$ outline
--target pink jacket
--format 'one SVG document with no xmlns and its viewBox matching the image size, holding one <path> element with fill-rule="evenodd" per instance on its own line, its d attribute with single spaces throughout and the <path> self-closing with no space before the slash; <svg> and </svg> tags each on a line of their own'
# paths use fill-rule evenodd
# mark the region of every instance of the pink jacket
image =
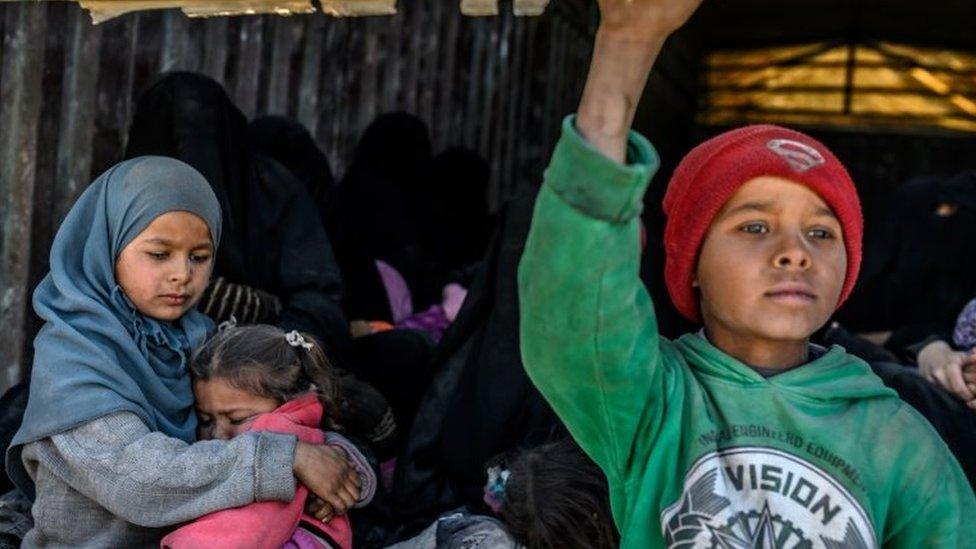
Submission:
<svg viewBox="0 0 976 549">
<path fill-rule="evenodd" d="M 332 518 L 328 523 L 323 523 L 304 513 L 304 507 L 309 491 L 304 485 L 297 484 L 294 499 L 290 502 L 257 502 L 241 507 L 214 512 L 176 530 L 162 539 L 162 548 L 231 548 L 278 549 L 291 540 L 300 520 L 304 522 L 303 526 L 320 537 L 328 536 L 344 549 L 352 548 L 352 533 L 348 518 L 344 515 Z M 323 414 L 322 406 L 313 394 L 285 403 L 274 411 L 258 417 L 249 429 L 255 431 L 267 431 L 296 435 L 300 441 L 319 444 L 326 441 L 326 434 L 318 428 Z M 356 463 L 361 456 L 349 456 Z M 347 444 L 337 444 L 349 452 Z"/>
</svg>

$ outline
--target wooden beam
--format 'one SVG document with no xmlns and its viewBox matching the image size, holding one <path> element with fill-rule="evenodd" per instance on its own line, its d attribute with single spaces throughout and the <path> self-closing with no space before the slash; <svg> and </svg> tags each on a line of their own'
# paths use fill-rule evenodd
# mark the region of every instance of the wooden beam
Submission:
<svg viewBox="0 0 976 549">
<path fill-rule="evenodd" d="M 76 0 L 89 11 L 94 23 L 100 23 L 130 12 L 176 8 L 181 8 L 186 15 L 192 17 L 204 17 L 267 14 L 288 15 L 315 12 L 312 0 Z M 320 0 L 322 12 L 338 17 L 388 15 L 397 13 L 397 0 Z M 461 13 L 471 16 L 490 16 L 499 14 L 498 0 L 460 0 Z M 536 16 L 544 13 L 551 0 L 513 0 L 513 13 L 518 16 Z"/>
<path fill-rule="evenodd" d="M 24 344 L 27 337 L 27 317 L 32 213 L 35 182 L 37 134 L 42 95 L 41 87 L 44 57 L 46 5 L 34 3 L 19 3 L 5 7 L 2 70 L 4 77 L 0 83 L 0 127 L 5 128 L 0 137 L 0 271 L 0 330 L 5 341 L 0 347 L 0 387 L 4 390 L 20 380 L 26 368 L 23 359 Z"/>
<path fill-rule="evenodd" d="M 535 16 L 542 15 L 545 11 L 549 3 L 549 0 L 514 0 L 513 9 L 514 15 L 519 16 Z"/>
<path fill-rule="evenodd" d="M 323 12 L 329 15 L 342 17 L 346 16 L 391 15 L 397 13 L 396 4 L 396 0 L 322 0 L 321 5 Z"/>
<path fill-rule="evenodd" d="M 240 15 L 253 15 L 267 13 L 282 15 L 313 12 L 314 8 L 310 0 L 112 0 L 78 0 L 81 6 L 89 11 L 94 23 L 100 23 L 130 12 L 177 8 L 181 8 L 186 15 L 192 17 L 202 17 Z"/>
<path fill-rule="evenodd" d="M 462 13 L 469 16 L 489 16 L 498 15 L 499 11 L 498 0 L 461 0 L 460 8 Z"/>
</svg>

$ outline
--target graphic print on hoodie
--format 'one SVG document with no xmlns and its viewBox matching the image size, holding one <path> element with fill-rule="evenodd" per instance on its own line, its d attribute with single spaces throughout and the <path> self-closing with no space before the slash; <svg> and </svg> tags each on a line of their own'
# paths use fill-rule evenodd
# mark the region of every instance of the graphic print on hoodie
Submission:
<svg viewBox="0 0 976 549">
<path fill-rule="evenodd" d="M 528 374 L 580 444 L 608 475 L 614 517 L 622 535 L 621 547 L 971 547 L 966 521 L 976 515 L 976 499 L 960 468 L 932 427 L 875 376 L 867 364 L 836 346 L 802 366 L 767 378 L 693 333 L 671 341 L 659 336 L 651 299 L 639 279 L 639 229 L 637 219 L 646 185 L 657 166 L 656 152 L 644 138 L 632 133 L 627 166 L 612 162 L 586 143 L 567 118 L 540 193 L 519 273 L 521 351 Z"/>
</svg>

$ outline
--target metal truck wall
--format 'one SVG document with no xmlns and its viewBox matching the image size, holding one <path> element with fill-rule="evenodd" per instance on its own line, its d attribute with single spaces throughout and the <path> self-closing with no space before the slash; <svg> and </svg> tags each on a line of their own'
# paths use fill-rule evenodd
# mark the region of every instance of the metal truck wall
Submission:
<svg viewBox="0 0 976 549">
<path fill-rule="evenodd" d="M 30 342 L 38 326 L 29 304 L 32 289 L 47 270 L 50 241 L 70 206 L 92 178 L 121 159 L 136 97 L 162 72 L 177 69 L 200 71 L 220 80 L 245 114 L 289 114 L 308 126 L 340 176 L 362 130 L 378 113 L 403 109 L 417 114 L 429 123 L 436 148 L 461 144 L 477 149 L 490 160 L 493 171 L 490 199 L 495 207 L 521 182 L 539 178 L 562 116 L 575 107 L 590 52 L 589 10 L 582 1 L 563 0 L 550 6 L 544 17 L 519 18 L 504 8 L 497 17 L 463 18 L 454 4 L 441 1 L 401 3 L 400 14 L 385 17 L 331 18 L 320 14 L 283 17 L 270 15 L 190 20 L 177 10 L 126 14 L 95 27 L 76 3 L 0 2 L 1 67 L 0 72 L 0 391 L 24 377 L 30 360 Z"/>
</svg>

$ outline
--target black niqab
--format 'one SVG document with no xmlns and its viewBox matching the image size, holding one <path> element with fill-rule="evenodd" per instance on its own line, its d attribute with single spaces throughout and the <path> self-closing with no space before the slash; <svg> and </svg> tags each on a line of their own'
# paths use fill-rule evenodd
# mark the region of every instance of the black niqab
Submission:
<svg viewBox="0 0 976 549">
<path fill-rule="evenodd" d="M 489 163 L 477 153 L 466 148 L 451 148 L 437 155 L 432 162 L 431 175 L 425 182 L 422 193 L 424 205 L 427 211 L 423 221 L 423 246 L 427 260 L 450 279 L 452 273 L 460 272 L 483 258 L 495 227 L 495 220 L 489 209 L 487 194 L 490 177 Z M 455 280 L 444 279 L 444 283 Z"/>
<path fill-rule="evenodd" d="M 388 113 L 380 116 L 368 127 L 357 147 L 354 159 L 338 188 L 334 218 L 328 225 L 347 286 L 347 310 L 351 318 L 374 320 L 392 320 L 384 289 L 375 268 L 374 260 L 380 259 L 397 269 L 407 282 L 413 296 L 415 310 L 421 310 L 439 298 L 440 287 L 433 288 L 426 275 L 421 240 L 421 185 L 430 172 L 431 148 L 427 127 L 418 117 L 405 113 Z"/>
<path fill-rule="evenodd" d="M 276 160 L 304 182 L 308 191 L 319 210 L 324 226 L 332 208 L 337 186 L 329 161 L 307 129 L 296 120 L 283 116 L 261 116 L 250 122 L 248 126 L 248 137 L 251 144 L 260 151 Z"/>
<path fill-rule="evenodd" d="M 863 273 L 850 300 L 838 314 L 838 319 L 853 331 L 907 330 L 916 333 L 916 338 L 922 338 L 929 333 L 949 331 L 963 306 L 976 295 L 976 170 L 947 178 L 928 178 L 910 181 L 896 191 L 887 214 L 879 226 L 870 232 L 866 241 Z"/>
<path fill-rule="evenodd" d="M 277 323 L 283 328 L 308 331 L 322 340 L 333 350 L 341 353 L 349 344 L 348 326 L 340 309 L 341 278 L 317 210 L 302 182 L 281 165 L 253 148 L 247 140 L 247 124 L 244 116 L 233 104 L 222 87 L 210 78 L 194 73 L 178 72 L 165 75 L 142 95 L 137 105 L 126 151 L 126 158 L 148 154 L 169 156 L 182 160 L 200 171 L 211 185 L 222 206 L 224 230 L 214 274 L 234 283 L 247 285 L 279 296 L 284 306 Z"/>
</svg>

